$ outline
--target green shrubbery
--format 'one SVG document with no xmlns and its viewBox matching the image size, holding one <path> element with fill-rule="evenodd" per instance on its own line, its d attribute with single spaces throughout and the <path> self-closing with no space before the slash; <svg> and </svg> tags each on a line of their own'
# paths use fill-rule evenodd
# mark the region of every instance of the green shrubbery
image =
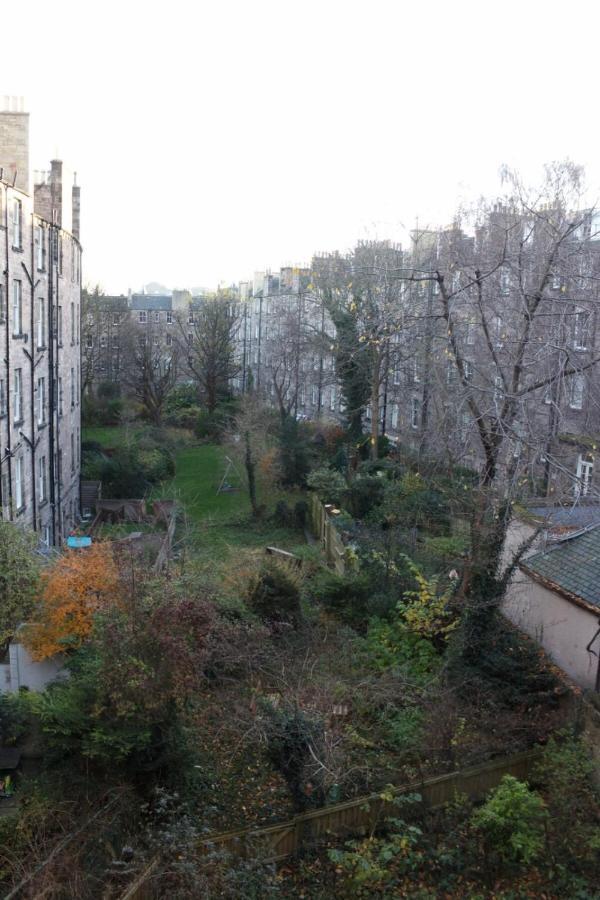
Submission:
<svg viewBox="0 0 600 900">
<path fill-rule="evenodd" d="M 288 564 L 275 561 L 269 561 L 263 565 L 257 575 L 251 579 L 248 589 L 247 598 L 248 607 L 264 620 L 270 622 L 285 622 L 295 625 L 299 623 L 301 617 L 300 596 L 300 579 L 296 572 L 292 570 Z"/>
<path fill-rule="evenodd" d="M 107 451 L 94 442 L 82 443 L 82 478 L 103 481 L 103 496 L 118 498 L 139 498 L 144 496 L 150 486 L 173 476 L 175 471 L 174 453 L 169 439 L 160 429 L 148 428 L 136 433 L 132 440 L 126 444 Z"/>
</svg>

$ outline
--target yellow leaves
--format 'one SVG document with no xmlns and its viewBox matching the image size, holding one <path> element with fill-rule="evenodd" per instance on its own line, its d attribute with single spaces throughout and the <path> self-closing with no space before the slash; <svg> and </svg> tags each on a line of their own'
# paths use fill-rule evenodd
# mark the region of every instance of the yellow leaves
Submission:
<svg viewBox="0 0 600 900">
<path fill-rule="evenodd" d="M 119 599 L 120 591 L 119 573 L 108 544 L 97 543 L 84 550 L 71 550 L 60 557 L 54 565 L 48 568 L 42 577 L 43 588 L 36 615 L 36 621 L 25 630 L 25 642 L 34 660 L 42 660 L 66 649 L 80 646 L 91 632 L 94 613 Z"/>
</svg>

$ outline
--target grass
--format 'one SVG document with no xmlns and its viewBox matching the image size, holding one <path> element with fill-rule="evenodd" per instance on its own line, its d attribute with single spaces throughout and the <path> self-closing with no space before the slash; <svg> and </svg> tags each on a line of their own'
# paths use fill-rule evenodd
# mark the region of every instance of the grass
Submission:
<svg viewBox="0 0 600 900">
<path fill-rule="evenodd" d="M 137 428 L 129 426 L 101 426 L 96 427 L 84 427 L 82 430 L 82 442 L 95 442 L 109 448 L 121 445 L 133 437 Z"/>
<path fill-rule="evenodd" d="M 223 562 L 235 554 L 236 549 L 259 549 L 270 543 L 289 550 L 304 542 L 300 532 L 276 526 L 269 517 L 279 499 L 285 499 L 292 505 L 300 498 L 270 485 L 259 488 L 259 502 L 267 507 L 265 519 L 257 522 L 251 519 L 251 509 L 242 471 L 229 471 L 228 482 L 239 490 L 217 493 L 227 467 L 226 450 L 215 444 L 187 445 L 190 437 L 170 430 L 170 436 L 182 444 L 176 454 L 176 475 L 151 491 L 150 499 L 173 498 L 184 508 L 186 521 L 186 536 L 192 544 L 194 556 L 202 563 Z M 83 429 L 83 441 L 94 441 L 106 447 L 120 446 L 133 436 L 138 426 L 91 427 Z"/>
</svg>

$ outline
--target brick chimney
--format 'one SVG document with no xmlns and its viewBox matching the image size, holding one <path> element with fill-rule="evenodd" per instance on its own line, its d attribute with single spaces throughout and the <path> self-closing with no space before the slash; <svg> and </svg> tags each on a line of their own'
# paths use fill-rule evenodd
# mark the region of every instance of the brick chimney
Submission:
<svg viewBox="0 0 600 900">
<path fill-rule="evenodd" d="M 3 170 L 3 180 L 14 183 L 15 187 L 30 194 L 29 171 L 29 113 L 24 111 L 24 101 L 22 97 L 5 96 L 0 98 L 0 166 Z"/>
</svg>

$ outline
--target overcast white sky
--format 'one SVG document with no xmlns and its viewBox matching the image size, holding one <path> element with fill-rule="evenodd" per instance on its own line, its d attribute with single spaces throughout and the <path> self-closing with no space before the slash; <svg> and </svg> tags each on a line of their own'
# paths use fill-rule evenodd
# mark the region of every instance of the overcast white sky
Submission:
<svg viewBox="0 0 600 900">
<path fill-rule="evenodd" d="M 173 288 L 247 279 L 256 270 L 309 261 L 312 251 L 349 248 L 358 237 L 403 237 L 403 227 L 448 222 L 458 201 L 496 192 L 499 164 L 506 162 L 535 177 L 544 162 L 568 156 L 586 166 L 590 186 L 600 185 L 600 129 L 598 123 L 598 32 L 600 8 L 596 2 L 430 0 L 422 3 L 382 0 L 209 0 L 83 3 L 79 0 L 21 0 L 3 12 L 0 94 L 24 94 L 31 117 L 31 168 L 44 168 L 56 153 L 77 171 L 82 189 L 82 233 L 85 280 L 119 293 L 155 279 Z"/>
</svg>

